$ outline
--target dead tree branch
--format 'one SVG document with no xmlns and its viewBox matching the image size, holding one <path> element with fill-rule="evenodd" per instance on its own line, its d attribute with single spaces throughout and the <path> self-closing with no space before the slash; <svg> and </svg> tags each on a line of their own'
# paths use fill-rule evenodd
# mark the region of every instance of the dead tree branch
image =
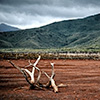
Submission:
<svg viewBox="0 0 100 100">
<path fill-rule="evenodd" d="M 28 61 L 29 63 L 29 65 L 25 66 L 26 68 L 21 68 L 13 63 L 12 61 L 9 61 L 9 63 L 19 70 L 23 75 L 28 83 L 28 85 L 29 83 L 31 87 L 35 88 L 36 87 L 40 89 L 47 88 L 53 87 L 52 88 L 55 90 L 53 91 L 57 93 L 58 91 L 58 87 L 64 86 L 62 85 L 58 85 L 57 87 L 55 80 L 54 79 L 55 75 L 54 68 L 54 63 L 50 63 L 51 65 L 52 73 L 51 71 L 51 76 L 50 76 L 44 71 L 37 67 L 37 65 L 40 60 L 41 56 L 39 56 L 37 60 L 33 63 L 32 64 L 30 60 Z M 40 83 L 39 81 L 41 77 L 41 74 L 44 74 L 49 80 L 50 81 L 45 84 Z M 38 75 L 36 81 L 34 77 L 35 77 L 35 70 L 39 71 L 38 72 Z M 27 68 L 28 67 L 32 66 L 30 67 L 32 67 L 32 71 L 29 71 Z M 28 75 L 29 75 L 31 79 L 29 81 Z"/>
</svg>

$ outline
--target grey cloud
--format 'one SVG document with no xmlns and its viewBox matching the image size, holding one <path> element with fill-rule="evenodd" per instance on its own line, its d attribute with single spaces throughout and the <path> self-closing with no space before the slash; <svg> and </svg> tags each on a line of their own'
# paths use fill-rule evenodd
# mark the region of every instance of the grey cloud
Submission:
<svg viewBox="0 0 100 100">
<path fill-rule="evenodd" d="M 100 0 L 0 0 L 0 23 L 3 22 L 8 23 L 14 25 L 18 25 L 16 26 L 22 27 L 27 26 L 25 27 L 32 25 L 32 27 L 38 26 L 50 23 L 56 21 L 63 20 L 71 18 L 75 18 L 87 16 L 93 14 L 99 13 L 100 11 L 100 6 L 99 8 L 100 2 Z"/>
<path fill-rule="evenodd" d="M 47 5 L 52 3 L 52 0 L 0 0 L 0 4 L 7 5 L 14 5 L 15 6 L 29 4 L 35 4 L 40 5 L 44 4 Z"/>
<path fill-rule="evenodd" d="M 17 6 L 20 5 L 18 6 L 23 5 L 27 4 L 25 5 L 31 4 L 36 5 L 34 4 L 39 5 L 47 5 L 60 6 L 67 6 L 65 7 L 71 6 L 82 5 L 80 6 L 84 5 L 85 6 L 90 5 L 99 6 L 100 4 L 100 0 L 0 0 L 0 4 L 5 5 L 9 5 Z"/>
</svg>

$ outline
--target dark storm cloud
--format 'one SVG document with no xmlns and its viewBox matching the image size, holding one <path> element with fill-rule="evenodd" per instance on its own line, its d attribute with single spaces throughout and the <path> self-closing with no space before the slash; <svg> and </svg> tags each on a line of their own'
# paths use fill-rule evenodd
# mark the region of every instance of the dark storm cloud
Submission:
<svg viewBox="0 0 100 100">
<path fill-rule="evenodd" d="M 51 0 L 0 0 L 1 4 L 8 5 L 14 5 L 14 6 L 18 5 L 31 4 L 39 4 L 37 5 L 46 4 L 47 5 L 51 3 L 53 1 Z"/>
<path fill-rule="evenodd" d="M 100 0 L 0 0 L 0 3 L 6 5 L 18 5 L 31 4 L 44 5 L 52 5 L 56 6 L 54 5 L 63 6 L 73 6 L 78 4 L 81 5 L 86 5 L 84 6 L 89 5 L 94 5 L 99 6 L 100 4 Z"/>
<path fill-rule="evenodd" d="M 56 21 L 72 18 L 82 17 L 87 16 L 93 14 L 99 13 L 100 11 L 100 6 L 99 8 L 100 2 L 100 0 L 0 0 L 0 22 L 4 22 L 9 24 L 16 25 L 22 28 L 32 27 L 39 26 L 50 23 Z"/>
</svg>

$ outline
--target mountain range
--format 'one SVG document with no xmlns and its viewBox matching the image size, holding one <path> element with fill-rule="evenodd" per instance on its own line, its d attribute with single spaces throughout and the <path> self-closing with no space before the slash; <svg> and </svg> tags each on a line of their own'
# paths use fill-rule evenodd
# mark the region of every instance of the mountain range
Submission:
<svg viewBox="0 0 100 100">
<path fill-rule="evenodd" d="M 100 14 L 95 14 L 97 15 L 94 15 L 80 19 L 66 20 L 58 22 L 55 22 L 42 27 L 29 29 L 16 31 L 8 32 L 0 32 L 0 48 L 31 48 L 35 49 L 48 48 L 64 48 L 62 47 L 68 48 L 66 47 L 73 48 L 80 48 L 84 47 L 89 48 L 99 48 L 100 50 Z"/>
<path fill-rule="evenodd" d="M 2 23 L 0 25 L 0 32 L 5 32 L 14 31 L 18 31 L 19 29 L 15 27 L 13 27 L 9 25 Z"/>
</svg>

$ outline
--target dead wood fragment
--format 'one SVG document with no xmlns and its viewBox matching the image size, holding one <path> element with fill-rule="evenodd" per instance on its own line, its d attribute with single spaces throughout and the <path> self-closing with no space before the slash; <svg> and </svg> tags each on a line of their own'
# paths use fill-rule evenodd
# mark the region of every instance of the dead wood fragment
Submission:
<svg viewBox="0 0 100 100">
<path fill-rule="evenodd" d="M 30 59 L 28 62 L 29 62 L 29 65 L 25 66 L 26 68 L 21 68 L 13 63 L 14 62 L 10 61 L 8 62 L 21 72 L 26 80 L 30 86 L 30 89 L 38 88 L 39 89 L 49 88 L 52 87 L 53 88 L 55 93 L 59 92 L 58 91 L 58 87 L 62 87 L 67 85 L 61 84 L 57 86 L 55 80 L 54 79 L 55 75 L 54 68 L 54 63 L 50 63 L 51 65 L 52 70 L 51 75 L 50 77 L 45 71 L 44 71 L 37 67 L 37 65 L 40 60 L 41 56 L 39 56 L 37 60 L 36 59 L 35 63 L 31 63 Z M 41 74 L 43 74 L 50 80 L 45 84 L 43 84 L 39 82 L 41 77 Z M 35 77 L 35 70 L 39 71 L 38 72 L 38 75 L 36 81 L 34 77 Z M 27 68 L 28 67 L 32 66 L 30 67 L 32 67 L 32 71 L 29 71 Z M 29 75 L 31 79 L 29 81 L 28 75 Z"/>
</svg>

